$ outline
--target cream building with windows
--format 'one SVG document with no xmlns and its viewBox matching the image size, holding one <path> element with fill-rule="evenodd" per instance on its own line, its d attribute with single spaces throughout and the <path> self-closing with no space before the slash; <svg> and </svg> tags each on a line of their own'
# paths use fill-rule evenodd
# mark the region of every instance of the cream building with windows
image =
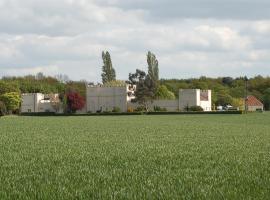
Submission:
<svg viewBox="0 0 270 200">
<path fill-rule="evenodd" d="M 121 112 L 127 112 L 129 108 L 136 109 L 139 105 L 131 101 L 135 98 L 134 93 L 136 89 L 136 86 L 127 85 L 113 86 L 91 85 L 87 85 L 86 90 L 86 109 L 79 112 L 81 113 L 90 112 L 94 113 L 98 112 L 111 111 L 115 108 L 119 108 Z M 150 110 L 153 110 L 155 105 L 161 108 L 166 108 L 167 111 L 184 111 L 188 108 L 192 106 L 201 106 L 204 111 L 211 111 L 212 104 L 211 95 L 211 90 L 189 89 L 179 89 L 179 99 L 171 100 L 154 100 L 150 106 Z M 22 95 L 21 113 L 53 112 L 59 113 L 63 112 L 59 98 L 58 94 L 27 93 Z"/>
<path fill-rule="evenodd" d="M 33 93 L 26 93 L 22 95 L 21 112 L 24 113 L 28 113 L 47 112 L 62 112 L 60 106 L 59 95 L 57 94 L 51 94 Z"/>
<path fill-rule="evenodd" d="M 114 107 L 120 108 L 121 112 L 126 112 L 130 108 L 134 109 L 139 105 L 131 101 L 135 98 L 134 93 L 136 88 L 129 85 L 121 86 L 113 86 L 111 87 L 99 85 L 98 86 L 92 85 L 87 85 L 86 92 L 87 112 L 93 112 L 91 113 L 106 111 L 112 111 Z M 201 106 L 204 111 L 211 111 L 212 107 L 211 90 L 189 89 L 180 89 L 179 92 L 179 99 L 173 100 L 156 100 L 149 106 L 152 111 L 154 106 L 158 106 L 162 108 L 166 108 L 167 111 L 184 111 L 187 107 L 196 106 Z"/>
<path fill-rule="evenodd" d="M 86 108 L 87 106 L 87 112 L 91 112 L 96 113 L 94 112 L 112 111 L 115 107 L 119 108 L 121 112 L 126 112 L 128 107 L 128 103 L 132 101 L 131 100 L 135 98 L 134 94 L 135 88 L 130 85 L 120 86 L 115 86 L 107 87 L 99 85 L 98 86 L 92 85 L 88 85 L 86 89 L 86 93 L 87 103 Z"/>
</svg>

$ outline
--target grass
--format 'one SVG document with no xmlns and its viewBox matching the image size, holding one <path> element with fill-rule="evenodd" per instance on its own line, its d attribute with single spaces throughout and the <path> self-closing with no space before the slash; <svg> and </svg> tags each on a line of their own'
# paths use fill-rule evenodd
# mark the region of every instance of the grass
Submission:
<svg viewBox="0 0 270 200">
<path fill-rule="evenodd" d="M 8 117 L 0 118 L 0 199 L 268 199 L 270 194 L 270 112 L 261 114 L 235 115 L 194 115 L 160 116 L 70 117 Z"/>
</svg>

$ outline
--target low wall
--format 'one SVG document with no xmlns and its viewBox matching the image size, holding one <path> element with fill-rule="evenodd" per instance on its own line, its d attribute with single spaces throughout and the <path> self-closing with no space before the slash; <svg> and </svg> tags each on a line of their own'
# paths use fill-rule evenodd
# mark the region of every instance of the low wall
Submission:
<svg viewBox="0 0 270 200">
<path fill-rule="evenodd" d="M 179 109 L 179 104 L 178 99 L 176 100 L 155 100 L 150 107 L 150 108 L 152 111 L 154 106 L 158 106 L 162 108 L 166 108 L 167 111 L 178 111 Z"/>
<path fill-rule="evenodd" d="M 178 99 L 176 100 L 154 100 L 152 104 L 149 107 L 150 110 L 154 110 L 154 106 L 157 106 L 161 108 L 166 108 L 166 110 L 171 112 L 178 111 L 179 104 Z M 129 102 L 127 106 L 128 106 L 128 108 L 136 109 L 136 108 L 140 106 L 138 103 L 133 103 Z"/>
</svg>

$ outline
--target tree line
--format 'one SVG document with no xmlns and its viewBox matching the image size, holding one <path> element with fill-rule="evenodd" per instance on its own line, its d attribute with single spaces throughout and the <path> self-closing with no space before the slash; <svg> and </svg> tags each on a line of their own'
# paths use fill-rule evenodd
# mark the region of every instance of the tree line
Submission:
<svg viewBox="0 0 270 200">
<path fill-rule="evenodd" d="M 270 77 L 264 77 L 259 75 L 248 79 L 245 77 L 236 77 L 238 78 L 226 77 L 210 78 L 203 76 L 198 78 L 182 79 L 159 79 L 159 64 L 157 58 L 152 52 L 148 52 L 147 56 L 148 72 L 147 73 L 140 69 L 136 69 L 135 73 L 130 73 L 127 83 L 136 85 L 137 87 L 135 94 L 135 101 L 142 105 L 147 110 L 150 102 L 151 102 L 155 99 L 174 99 L 178 97 L 179 93 L 179 89 L 191 89 L 212 90 L 212 98 L 213 110 L 217 106 L 222 106 L 231 105 L 235 107 L 243 107 L 246 95 L 253 95 L 262 101 L 266 110 L 270 110 Z M 106 55 L 106 59 L 103 59 L 104 63 L 102 75 L 103 84 L 114 83 L 116 80 L 115 71 L 112 65 L 110 54 L 107 52 L 102 54 Z M 107 75 L 107 79 L 103 77 L 105 75 Z"/>
<path fill-rule="evenodd" d="M 84 106 L 86 93 L 85 86 L 85 81 L 72 81 L 68 79 L 66 75 L 58 75 L 54 77 L 50 76 L 46 76 L 41 73 L 36 74 L 38 75 L 30 75 L 19 77 L 2 77 L 0 80 L 0 115 L 3 115 L 7 113 L 14 113 L 16 114 L 20 112 L 21 98 L 21 94 L 28 93 L 59 94 L 59 99 L 54 101 L 62 104 L 65 112 L 74 112 L 81 109 Z"/>
<path fill-rule="evenodd" d="M 209 78 L 203 76 L 198 78 L 186 79 L 159 79 L 159 63 L 157 57 L 152 52 L 148 52 L 146 57 L 148 66 L 148 72 L 136 68 L 135 72 L 129 74 L 128 79 L 123 81 L 116 79 L 116 71 L 113 66 L 111 57 L 109 52 L 105 51 L 102 54 L 103 65 L 101 69 L 101 78 L 104 85 L 111 86 L 128 83 L 136 86 L 135 97 L 134 101 L 138 102 L 147 110 L 151 102 L 155 99 L 174 99 L 178 97 L 179 93 L 179 89 L 208 89 L 212 90 L 212 99 L 213 107 L 220 105 L 224 106 L 229 104 L 238 107 L 242 105 L 246 94 L 246 82 L 245 77 L 234 78 L 230 77 Z M 2 77 L 0 80 L 0 114 L 4 112 L 19 112 L 21 100 L 20 95 L 23 93 L 42 93 L 47 94 L 58 93 L 61 101 L 66 107 L 66 112 L 74 112 L 84 106 L 86 94 L 86 81 L 71 81 L 66 75 L 46 76 L 41 73 L 18 77 Z M 247 89 L 247 94 L 255 96 L 264 103 L 265 109 L 270 110 L 270 77 L 263 77 L 259 75 L 248 80 Z"/>
</svg>

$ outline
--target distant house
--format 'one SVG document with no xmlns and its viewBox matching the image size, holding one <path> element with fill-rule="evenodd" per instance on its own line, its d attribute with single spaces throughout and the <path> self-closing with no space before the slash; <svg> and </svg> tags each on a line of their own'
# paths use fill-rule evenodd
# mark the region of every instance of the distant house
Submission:
<svg viewBox="0 0 270 200">
<path fill-rule="evenodd" d="M 185 110 L 186 107 L 197 106 L 198 106 L 202 107 L 204 111 L 212 111 L 212 100 L 211 95 L 212 97 L 212 91 L 210 90 L 191 89 L 190 89 L 180 89 L 179 92 L 179 109 L 181 110 Z"/>
<path fill-rule="evenodd" d="M 248 96 L 246 101 L 247 105 L 248 112 L 249 111 L 253 111 L 264 110 L 264 106 L 263 103 L 254 96 L 250 95 L 252 96 Z"/>
<path fill-rule="evenodd" d="M 60 106 L 59 95 L 57 94 L 51 94 L 31 93 L 24 93 L 26 94 L 22 94 L 22 98 L 21 111 L 23 113 L 27 113 L 46 112 L 60 112 Z"/>
</svg>

